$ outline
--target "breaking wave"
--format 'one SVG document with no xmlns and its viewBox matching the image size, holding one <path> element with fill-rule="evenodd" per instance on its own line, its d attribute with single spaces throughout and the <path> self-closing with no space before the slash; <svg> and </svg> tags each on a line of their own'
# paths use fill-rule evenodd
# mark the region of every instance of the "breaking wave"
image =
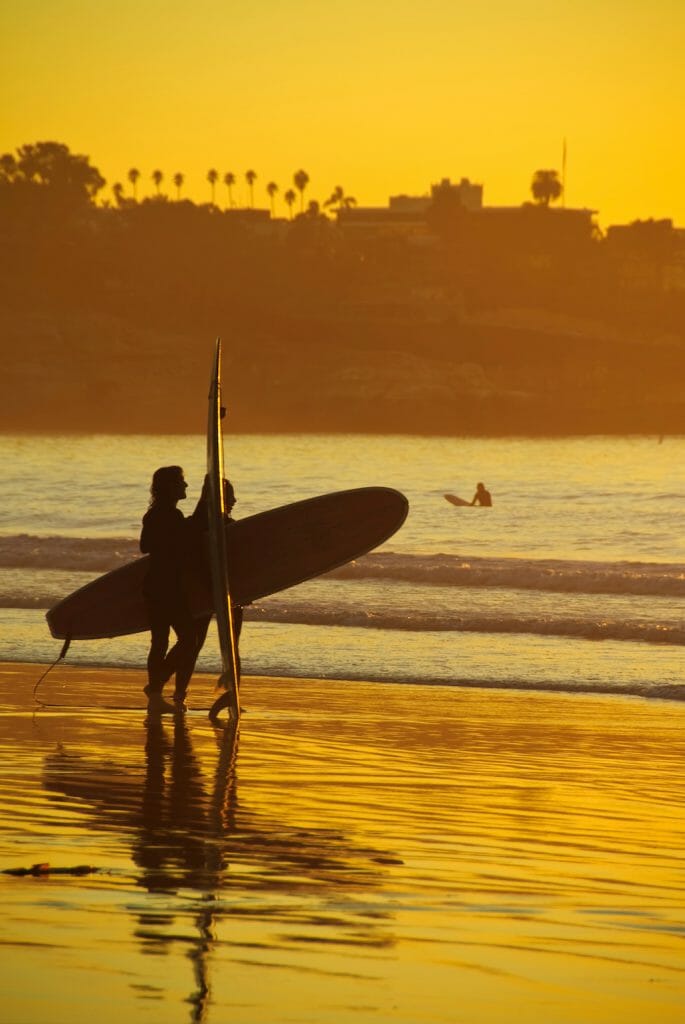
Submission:
<svg viewBox="0 0 685 1024">
<path fill-rule="evenodd" d="M 678 597 L 685 596 L 685 565 L 677 564 L 485 557 L 468 555 L 391 553 L 380 551 L 362 557 L 334 571 L 328 577 L 341 580 L 402 582 L 431 586 L 473 588 L 503 588 L 564 593 Z M 0 568 L 13 569 L 57 570 L 98 574 L 114 569 L 139 556 L 137 542 L 130 538 L 90 538 L 63 536 L 40 537 L 21 534 L 0 537 Z"/>
</svg>

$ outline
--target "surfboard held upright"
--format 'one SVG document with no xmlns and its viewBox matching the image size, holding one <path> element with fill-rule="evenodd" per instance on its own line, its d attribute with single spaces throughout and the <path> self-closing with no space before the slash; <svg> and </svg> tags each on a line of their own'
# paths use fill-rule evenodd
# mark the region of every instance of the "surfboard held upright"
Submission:
<svg viewBox="0 0 685 1024">
<path fill-rule="evenodd" d="M 224 485 L 224 457 L 222 427 L 221 422 L 226 410 L 222 407 L 221 384 L 221 340 L 217 338 L 215 354 L 210 381 L 207 438 L 208 524 L 210 579 L 222 665 L 222 669 L 218 684 L 225 692 L 225 697 L 219 698 L 213 706 L 209 716 L 214 717 L 226 706 L 232 718 L 238 719 L 240 715 L 239 688 L 239 663 L 233 617 L 232 597 L 230 587 L 230 562 L 225 525 L 226 515 Z"/>
</svg>

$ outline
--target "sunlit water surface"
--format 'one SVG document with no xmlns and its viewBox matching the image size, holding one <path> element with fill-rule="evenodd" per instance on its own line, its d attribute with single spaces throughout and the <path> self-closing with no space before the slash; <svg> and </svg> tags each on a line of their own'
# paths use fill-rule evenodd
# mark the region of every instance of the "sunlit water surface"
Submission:
<svg viewBox="0 0 685 1024">
<path fill-rule="evenodd" d="M 680 1022 L 685 996 L 683 893 L 685 706 L 635 698 L 517 693 L 405 685 L 247 680 L 242 690 L 246 710 L 237 739 L 225 728 L 214 730 L 200 712 L 173 720 L 146 719 L 140 699 L 141 673 L 70 668 L 50 689 L 55 707 L 34 711 L 30 695 L 31 672 L 8 665 L 0 675 L 0 868 L 49 863 L 54 873 L 41 877 L 1 874 L 3 1019 L 14 1024 L 108 1022 L 363 1022 L 544 1021 L 548 1024 Z M 208 682 L 195 683 L 199 706 L 212 698 Z"/>
<path fill-rule="evenodd" d="M 225 460 L 238 492 L 237 518 L 336 489 L 383 484 L 405 492 L 411 508 L 405 525 L 382 548 L 334 575 L 265 599 L 247 610 L 241 649 L 246 673 L 507 687 L 682 697 L 683 601 L 685 594 L 685 437 L 599 437 L 564 439 L 501 439 L 276 435 L 227 437 Z M 204 442 L 202 437 L 55 437 L 0 437 L 3 471 L 3 510 L 0 522 L 0 660 L 52 662 L 61 647 L 47 632 L 44 611 L 77 587 L 137 555 L 137 540 L 152 470 L 160 464 L 181 463 L 190 483 L 188 513 L 198 496 L 204 472 Z M 145 664 L 146 636 L 72 644 L 69 663 L 136 667 Z M 443 499 L 448 491 L 470 498 L 482 479 L 495 498 L 492 509 L 456 508 Z M 211 633 L 199 665 L 206 671 L 219 671 L 217 643 Z"/>
</svg>

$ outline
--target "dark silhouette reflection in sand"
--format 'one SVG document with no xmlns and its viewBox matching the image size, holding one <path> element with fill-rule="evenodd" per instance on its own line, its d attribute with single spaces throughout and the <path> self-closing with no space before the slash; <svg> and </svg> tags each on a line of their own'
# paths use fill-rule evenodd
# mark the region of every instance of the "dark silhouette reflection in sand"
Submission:
<svg viewBox="0 0 685 1024">
<path fill-rule="evenodd" d="M 175 716 L 172 739 L 166 732 L 161 715 L 148 718 L 145 752 L 145 772 L 139 828 L 133 842 L 132 859 L 143 870 L 138 883 L 149 891 L 174 890 L 183 887 L 204 890 L 220 887 L 224 861 L 220 838 L 235 828 L 236 772 L 237 732 L 233 722 L 217 730 L 218 757 L 212 791 L 207 795 L 202 771 L 194 752 L 184 716 Z"/>
<path fill-rule="evenodd" d="M 237 762 L 238 736 L 234 722 L 213 730 L 218 750 L 212 779 L 195 754 L 188 720 L 183 715 L 170 720 L 151 715 L 146 721 L 145 759 L 142 768 L 123 767 L 68 752 L 63 746 L 45 759 L 44 785 L 51 797 L 86 803 L 89 827 L 130 836 L 132 861 L 140 869 L 135 883 L 151 897 L 150 904 L 136 902 L 134 934 L 143 954 L 166 954 L 176 942 L 185 942 L 194 973 L 195 989 L 189 998 L 192 1021 L 204 1021 L 210 1000 L 209 960 L 218 943 L 243 955 L 256 955 L 254 943 L 241 939 L 239 930 L 231 929 L 230 939 L 217 940 L 217 925 L 225 919 L 270 922 L 295 930 L 290 939 L 305 951 L 312 943 L 331 942 L 325 935 L 331 927 L 344 934 L 335 939 L 336 945 L 380 949 L 393 946 L 395 939 L 385 930 L 392 915 L 379 910 L 361 915 L 340 912 L 340 894 L 383 885 L 384 862 L 393 863 L 393 855 L 354 844 L 337 830 L 297 828 L 277 821 L 258 808 L 252 811 L 239 804 Z"/>
<path fill-rule="evenodd" d="M 236 786 L 235 759 L 237 748 L 237 724 L 233 721 L 215 730 L 219 752 L 211 798 L 206 794 L 201 770 L 194 753 L 185 718 L 176 715 L 171 742 L 165 731 L 161 716 L 150 716 L 147 721 L 145 773 L 139 833 L 134 838 L 132 859 L 143 870 L 138 882 L 150 892 L 174 891 L 180 886 L 202 891 L 201 905 L 194 922 L 198 933 L 190 943 L 187 954 L 193 965 L 196 988 L 187 1001 L 193 1006 L 192 1021 L 204 1021 L 210 995 L 208 960 L 215 940 L 214 923 L 214 891 L 220 887 L 225 862 L 220 838 L 232 828 Z M 168 925 L 167 917 L 142 912 L 135 934 L 146 952 L 162 952 L 168 940 L 155 927 Z M 167 764 L 170 768 L 167 782 Z"/>
</svg>

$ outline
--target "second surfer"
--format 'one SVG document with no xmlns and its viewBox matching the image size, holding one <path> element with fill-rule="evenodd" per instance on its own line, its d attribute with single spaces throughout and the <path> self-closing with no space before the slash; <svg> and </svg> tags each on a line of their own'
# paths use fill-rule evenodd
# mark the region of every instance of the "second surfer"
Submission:
<svg viewBox="0 0 685 1024">
<path fill-rule="evenodd" d="M 151 640 L 147 663 L 148 683 L 144 689 L 150 712 L 167 713 L 185 710 L 185 697 L 199 651 L 204 643 L 211 615 L 193 619 L 190 602 L 191 580 L 198 575 L 198 565 L 204 562 L 203 537 L 207 529 L 206 483 L 192 516 L 185 517 L 176 504 L 186 498 L 187 484 L 181 466 L 168 466 L 157 469 L 152 477 L 150 506 L 144 516 L 140 541 L 140 551 L 149 555 L 149 568 L 142 587 L 150 625 Z M 236 501 L 231 484 L 225 480 L 226 509 L 229 513 Z M 173 704 L 163 698 L 163 687 L 175 675 Z M 235 608 L 233 612 L 236 647 L 242 621 L 242 609 Z M 170 629 L 176 633 L 176 644 L 169 650 Z"/>
</svg>

